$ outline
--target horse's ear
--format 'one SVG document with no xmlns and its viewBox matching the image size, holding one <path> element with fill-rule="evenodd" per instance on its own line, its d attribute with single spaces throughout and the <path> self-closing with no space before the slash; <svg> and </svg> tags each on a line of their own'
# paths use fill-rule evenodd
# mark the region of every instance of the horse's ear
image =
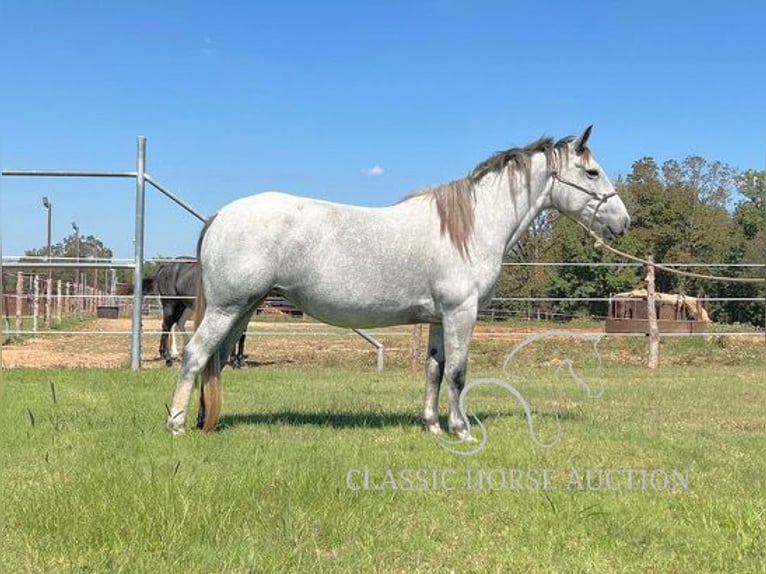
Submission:
<svg viewBox="0 0 766 574">
<path fill-rule="evenodd" d="M 589 125 L 584 131 L 581 135 L 577 137 L 573 143 L 574 151 L 579 155 L 583 153 L 587 148 L 587 142 L 590 136 L 591 131 L 593 126 Z"/>
</svg>

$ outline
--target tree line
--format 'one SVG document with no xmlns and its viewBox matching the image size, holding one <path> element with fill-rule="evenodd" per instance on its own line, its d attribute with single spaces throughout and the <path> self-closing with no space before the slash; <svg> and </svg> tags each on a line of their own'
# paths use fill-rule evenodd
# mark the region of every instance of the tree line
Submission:
<svg viewBox="0 0 766 574">
<path fill-rule="evenodd" d="M 642 257 L 652 255 L 656 263 L 690 263 L 763 264 L 766 257 L 766 203 L 764 199 L 764 172 L 750 169 L 741 172 L 728 165 L 696 156 L 690 156 L 681 161 L 670 160 L 660 164 L 648 156 L 633 163 L 630 173 L 617 179 L 614 185 L 632 216 L 631 232 L 611 243 L 620 250 Z M 595 266 L 506 266 L 496 289 L 496 297 L 599 298 L 642 287 L 644 269 L 633 267 Z M 617 257 L 596 247 L 585 231 L 568 219 L 549 211 L 541 215 L 507 257 L 508 263 L 616 263 Z M 713 298 L 747 297 L 762 298 L 766 295 L 763 285 L 724 282 L 685 277 L 657 270 L 656 281 L 657 291 Z M 565 319 L 587 316 L 604 317 L 607 312 L 607 302 L 545 301 L 541 302 L 497 302 L 494 307 L 512 315 L 541 316 Z M 51 246 L 52 258 L 107 259 L 112 258 L 112 250 L 96 237 L 71 234 Z M 708 311 L 716 322 L 735 322 L 764 327 L 764 306 L 762 302 L 724 302 L 709 302 Z M 727 276 L 763 276 L 763 268 L 730 268 L 696 269 L 697 271 Z M 57 269 L 52 272 L 54 280 L 75 282 L 75 269 Z M 27 257 L 46 257 L 47 245 L 24 252 Z M 118 270 L 118 282 L 131 283 L 130 270 Z M 12 276 L 9 284 L 4 281 L 5 293 L 14 289 Z M 150 276 L 154 266 L 148 262 L 144 272 Z"/>
</svg>

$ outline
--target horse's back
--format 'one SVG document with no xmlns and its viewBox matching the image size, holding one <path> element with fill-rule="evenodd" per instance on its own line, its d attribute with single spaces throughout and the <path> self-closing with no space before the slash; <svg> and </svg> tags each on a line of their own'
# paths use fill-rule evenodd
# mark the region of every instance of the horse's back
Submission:
<svg viewBox="0 0 766 574">
<path fill-rule="evenodd" d="M 272 289 L 282 293 L 309 314 L 333 324 L 361 326 L 386 323 L 393 324 L 428 319 L 433 313 L 428 269 L 432 264 L 433 253 L 422 243 L 423 225 L 408 206 L 373 208 L 351 206 L 274 192 L 270 192 L 240 199 L 221 209 L 203 237 L 200 254 L 206 291 L 222 304 L 230 304 L 254 293 L 259 296 Z"/>
<path fill-rule="evenodd" d="M 173 261 L 162 264 L 158 269 L 153 282 L 154 291 L 160 296 L 160 300 L 163 306 L 163 312 L 176 313 L 175 309 L 184 307 L 193 308 L 194 304 L 200 270 L 199 266 L 195 259 L 187 256 L 182 256 Z"/>
<path fill-rule="evenodd" d="M 357 261 L 366 252 L 370 255 L 361 259 L 385 255 L 395 244 L 413 242 L 419 224 L 400 206 L 380 208 L 361 207 L 335 203 L 276 192 L 266 192 L 237 200 L 221 209 L 203 240 L 201 260 L 215 252 L 215 257 L 232 258 L 259 258 L 261 254 L 270 259 L 289 260 L 294 263 L 311 258 L 333 257 L 339 259 L 345 253 L 353 253 Z"/>
</svg>

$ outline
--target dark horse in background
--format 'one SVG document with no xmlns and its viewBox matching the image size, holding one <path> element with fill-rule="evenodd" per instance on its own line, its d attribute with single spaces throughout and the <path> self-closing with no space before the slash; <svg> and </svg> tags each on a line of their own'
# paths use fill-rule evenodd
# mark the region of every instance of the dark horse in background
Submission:
<svg viewBox="0 0 766 574">
<path fill-rule="evenodd" d="M 180 257 L 173 261 L 161 264 L 156 273 L 152 283 L 152 290 L 159 295 L 162 308 L 163 317 L 159 351 L 167 366 L 172 366 L 173 360 L 168 344 L 168 337 L 174 324 L 182 334 L 185 344 L 188 343 L 189 337 L 184 327 L 185 322 L 193 311 L 197 286 L 200 279 L 200 268 L 195 259 L 190 257 Z M 243 333 L 233 350 L 229 359 L 230 364 L 236 368 L 241 367 L 244 363 L 244 346 L 245 334 Z"/>
</svg>

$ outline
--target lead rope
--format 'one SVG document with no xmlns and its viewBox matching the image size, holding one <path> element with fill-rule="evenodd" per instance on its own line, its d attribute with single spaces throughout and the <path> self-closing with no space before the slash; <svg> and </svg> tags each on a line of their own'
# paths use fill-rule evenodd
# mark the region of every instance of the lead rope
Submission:
<svg viewBox="0 0 766 574">
<path fill-rule="evenodd" d="M 627 253 L 617 249 L 605 243 L 603 239 L 592 230 L 593 221 L 598 210 L 609 198 L 618 195 L 616 191 L 602 196 L 572 181 L 566 179 L 559 175 L 557 166 L 551 172 L 552 178 L 581 191 L 599 200 L 587 226 L 581 222 L 575 219 L 571 219 L 584 229 L 591 237 L 595 239 L 595 247 L 606 249 L 614 254 L 627 259 L 647 265 L 651 265 L 658 269 L 675 274 L 694 278 L 718 281 L 728 281 L 732 282 L 753 284 L 758 283 L 766 283 L 766 278 L 740 277 L 730 277 L 702 274 L 679 270 L 656 263 L 652 263 L 647 260 Z"/>
<path fill-rule="evenodd" d="M 766 283 L 766 278 L 756 278 L 750 277 L 746 278 L 740 277 L 730 277 L 702 274 L 679 270 L 665 266 L 661 264 L 649 262 L 648 260 L 632 255 L 617 249 L 609 245 L 590 228 L 577 220 L 573 220 L 579 225 L 595 240 L 595 246 L 598 248 L 603 248 L 621 257 L 647 265 L 651 265 L 658 269 L 675 274 L 694 278 L 718 281 L 726 281 L 742 283 Z"/>
</svg>

